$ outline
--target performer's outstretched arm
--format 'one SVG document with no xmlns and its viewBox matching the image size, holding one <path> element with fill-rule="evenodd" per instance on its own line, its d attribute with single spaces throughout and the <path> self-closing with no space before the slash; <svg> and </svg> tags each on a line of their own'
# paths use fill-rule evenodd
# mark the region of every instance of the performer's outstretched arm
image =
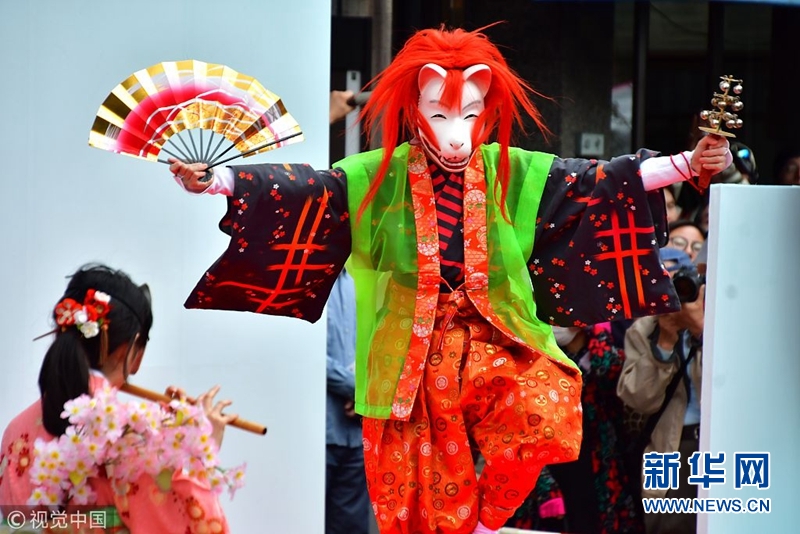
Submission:
<svg viewBox="0 0 800 534">
<path fill-rule="evenodd" d="M 227 196 L 227 212 L 220 223 L 220 229 L 232 237 L 228 248 L 198 283 L 185 305 L 190 308 L 222 309 L 298 317 L 313 322 L 319 318 L 336 277 L 350 254 L 351 242 L 345 174 L 337 170 L 317 171 L 308 165 L 264 164 L 215 168 L 210 180 L 206 180 L 205 164 L 187 164 L 174 160 L 170 168 L 183 188 L 192 193 L 219 194 Z"/>
<path fill-rule="evenodd" d="M 557 158 L 550 169 L 538 213 L 534 247 L 529 263 L 539 317 L 546 321 L 565 326 L 580 326 L 616 319 L 671 312 L 679 310 L 679 303 L 658 255 L 658 248 L 665 245 L 667 237 L 664 198 L 659 189 L 671 183 L 691 179 L 703 170 L 714 173 L 724 170 L 732 160 L 726 138 L 708 135 L 699 141 L 694 151 L 672 156 L 664 156 L 642 149 L 634 156 L 623 156 L 607 161 Z"/>
<path fill-rule="evenodd" d="M 552 163 L 539 207 L 532 255 L 528 263 L 540 320 L 563 326 L 582 326 L 619 319 L 673 311 L 680 306 L 669 279 L 661 266 L 657 247 L 666 243 L 666 220 L 664 199 L 660 191 L 646 191 L 641 178 L 641 168 L 649 161 L 658 157 L 656 153 L 641 149 L 636 155 L 618 157 L 609 161 L 556 158 Z"/>
<path fill-rule="evenodd" d="M 642 182 L 646 191 L 652 191 L 680 181 L 690 180 L 698 176 L 703 169 L 715 174 L 723 171 L 733 162 L 729 148 L 729 144 L 726 138 L 717 136 L 705 136 L 698 143 L 693 151 L 685 151 L 676 155 L 655 157 L 643 161 L 641 165 Z"/>
</svg>

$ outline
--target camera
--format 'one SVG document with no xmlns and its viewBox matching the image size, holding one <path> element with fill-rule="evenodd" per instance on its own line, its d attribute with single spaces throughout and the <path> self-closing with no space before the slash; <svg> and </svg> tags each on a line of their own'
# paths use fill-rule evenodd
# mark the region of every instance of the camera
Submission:
<svg viewBox="0 0 800 534">
<path fill-rule="evenodd" d="M 695 302 L 699 295 L 700 288 L 706 281 L 706 277 L 698 272 L 697 267 L 693 265 L 691 266 L 682 266 L 676 271 L 672 279 L 672 282 L 681 303 Z"/>
</svg>

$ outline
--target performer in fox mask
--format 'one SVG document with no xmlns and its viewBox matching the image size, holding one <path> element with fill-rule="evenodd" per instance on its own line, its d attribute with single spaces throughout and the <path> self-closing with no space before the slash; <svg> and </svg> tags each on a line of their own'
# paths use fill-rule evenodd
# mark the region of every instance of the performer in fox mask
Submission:
<svg viewBox="0 0 800 534">
<path fill-rule="evenodd" d="M 677 310 L 680 305 L 659 259 L 658 246 L 666 242 L 663 185 L 697 176 L 703 167 L 715 173 L 730 164 L 727 140 L 706 136 L 693 151 L 665 158 L 647 150 L 608 161 L 570 159 L 509 147 L 512 128 L 527 115 L 545 132 L 546 128 L 529 95 L 534 93 L 508 66 L 496 47 L 481 32 L 423 30 L 414 35 L 377 80 L 363 114 L 369 132 L 380 131 L 383 149 L 352 156 L 321 172 L 306 165 L 252 165 L 214 169 L 212 181 L 203 181 L 205 165 L 173 161 L 171 172 L 188 191 L 227 194 L 229 207 L 220 227 L 231 235 L 230 246 L 205 275 L 185 304 L 189 307 L 240 310 L 318 320 L 336 275 L 345 263 L 356 284 L 358 319 L 356 409 L 363 417 L 365 460 L 370 495 L 380 530 L 387 533 L 481 533 L 497 531 L 529 494 L 543 465 L 577 459 L 581 439 L 580 372 L 558 347 L 548 323 L 570 327 Z M 487 462 L 478 478 L 472 454 L 478 451 Z"/>
</svg>

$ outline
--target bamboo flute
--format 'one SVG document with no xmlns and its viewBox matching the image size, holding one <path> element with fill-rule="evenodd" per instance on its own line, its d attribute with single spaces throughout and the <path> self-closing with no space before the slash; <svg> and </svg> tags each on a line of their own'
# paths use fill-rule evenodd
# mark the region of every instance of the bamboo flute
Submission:
<svg viewBox="0 0 800 534">
<path fill-rule="evenodd" d="M 125 383 L 120 387 L 120 391 L 155 402 L 168 403 L 174 399 L 164 394 L 160 393 L 127 383 Z M 264 435 L 267 433 L 267 427 L 238 417 L 227 425 L 257 434 Z M 190 403 L 194 404 L 195 400 L 187 396 L 186 400 Z"/>
</svg>

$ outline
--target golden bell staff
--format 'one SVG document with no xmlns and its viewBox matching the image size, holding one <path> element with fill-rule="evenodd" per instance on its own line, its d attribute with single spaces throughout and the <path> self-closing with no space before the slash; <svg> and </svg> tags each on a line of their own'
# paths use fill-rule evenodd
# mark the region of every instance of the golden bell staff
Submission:
<svg viewBox="0 0 800 534">
<path fill-rule="evenodd" d="M 120 388 L 120 391 L 155 402 L 168 403 L 175 399 L 166 395 L 137 386 L 125 382 Z M 264 435 L 267 433 L 267 428 L 262 425 L 239 418 L 228 423 L 228 425 L 257 434 Z M 194 399 L 187 397 L 186 401 L 192 404 L 196 403 Z"/>
<path fill-rule="evenodd" d="M 724 125 L 729 129 L 737 129 L 742 128 L 743 122 L 735 112 L 741 111 L 744 105 L 739 96 L 743 90 L 743 79 L 737 79 L 730 75 L 723 75 L 719 84 L 719 88 L 723 93 L 714 93 L 711 103 L 717 110 L 703 110 L 700 114 L 701 119 L 708 122 L 708 126 L 702 126 L 698 128 L 711 135 L 722 137 L 735 138 L 735 134 L 722 129 Z M 702 169 L 699 174 L 698 185 L 704 192 L 710 185 L 712 172 L 706 169 Z"/>
</svg>

